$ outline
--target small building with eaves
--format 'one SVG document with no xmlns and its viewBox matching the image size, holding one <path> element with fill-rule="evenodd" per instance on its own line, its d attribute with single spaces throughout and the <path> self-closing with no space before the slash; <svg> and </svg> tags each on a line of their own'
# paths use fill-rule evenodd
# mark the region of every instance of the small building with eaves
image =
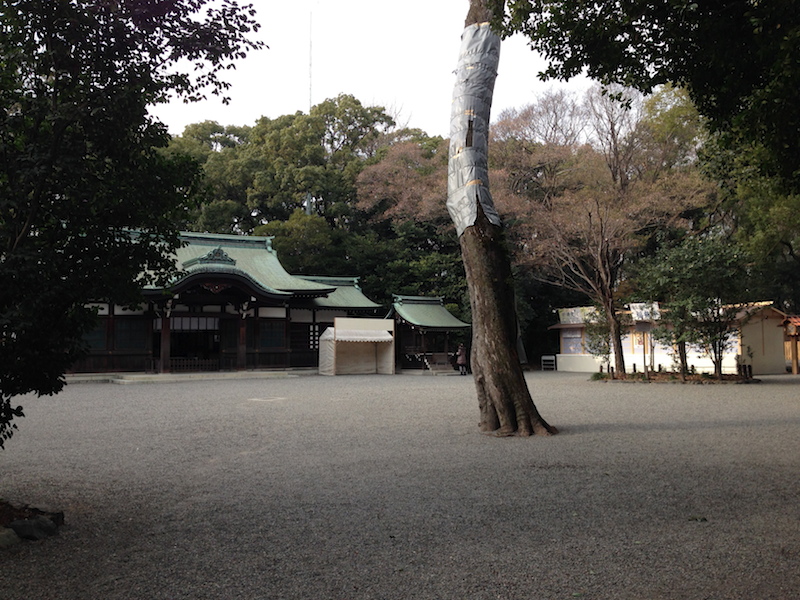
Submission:
<svg viewBox="0 0 800 600">
<path fill-rule="evenodd" d="M 467 342 L 471 325 L 460 320 L 447 310 L 441 297 L 430 297 L 393 295 L 392 314 L 396 322 L 396 348 L 398 365 L 404 369 L 447 370 L 453 369 L 451 360 L 457 348 L 458 342 Z"/>
</svg>

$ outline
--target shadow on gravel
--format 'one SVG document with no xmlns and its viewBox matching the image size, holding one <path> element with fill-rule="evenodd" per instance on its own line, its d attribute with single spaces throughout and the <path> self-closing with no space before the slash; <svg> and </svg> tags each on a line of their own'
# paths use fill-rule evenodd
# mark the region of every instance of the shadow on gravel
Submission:
<svg viewBox="0 0 800 600">
<path fill-rule="evenodd" d="M 800 417 L 792 419 L 756 420 L 723 420 L 661 423 L 624 422 L 608 423 L 597 423 L 559 426 L 559 436 L 580 435 L 601 432 L 622 432 L 629 433 L 633 432 L 680 431 L 707 431 L 730 429 L 745 429 L 793 426 L 800 427 Z"/>
</svg>

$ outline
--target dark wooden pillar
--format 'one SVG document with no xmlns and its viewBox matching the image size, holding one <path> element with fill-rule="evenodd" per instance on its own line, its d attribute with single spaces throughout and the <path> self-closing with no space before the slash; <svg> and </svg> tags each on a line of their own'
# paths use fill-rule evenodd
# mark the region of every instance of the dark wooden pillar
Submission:
<svg viewBox="0 0 800 600">
<path fill-rule="evenodd" d="M 246 313 L 243 313 L 241 318 L 239 321 L 239 330 L 237 350 L 237 370 L 245 370 L 247 365 L 246 363 L 247 355 L 247 324 Z"/>
<path fill-rule="evenodd" d="M 105 346 L 107 351 L 111 351 L 116 350 L 115 335 L 115 305 L 112 303 L 108 303 L 108 317 L 105 324 L 106 328 L 105 332 L 106 338 L 106 344 Z M 116 366 L 113 364 L 107 364 L 106 367 L 109 370 L 113 370 Z M 112 352 L 107 353 L 112 354 Z"/>
<path fill-rule="evenodd" d="M 170 373 L 171 344 L 171 320 L 169 315 L 169 311 L 165 311 L 161 318 L 160 358 L 159 365 L 159 373 Z"/>
<path fill-rule="evenodd" d="M 291 319 L 291 308 L 287 303 L 285 306 L 284 331 L 283 341 L 284 351 L 283 355 L 284 359 L 284 368 L 290 368 L 292 365 L 292 359 L 291 355 L 292 351 L 292 342 L 291 338 L 292 334 Z M 258 311 L 256 310 L 256 315 L 258 315 Z"/>
</svg>

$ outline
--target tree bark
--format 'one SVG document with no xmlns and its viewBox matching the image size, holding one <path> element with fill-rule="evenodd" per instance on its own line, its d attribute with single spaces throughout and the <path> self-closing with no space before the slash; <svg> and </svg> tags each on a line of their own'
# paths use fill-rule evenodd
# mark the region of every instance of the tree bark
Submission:
<svg viewBox="0 0 800 600">
<path fill-rule="evenodd" d="M 679 341 L 678 344 L 679 368 L 680 370 L 680 381 L 686 381 L 686 377 L 688 373 L 688 364 L 687 349 L 687 345 L 685 341 Z"/>
<path fill-rule="evenodd" d="M 721 381 L 723 379 L 722 366 L 724 355 L 725 346 L 724 342 L 714 342 L 712 345 L 712 360 L 714 367 L 714 374 L 717 379 Z"/>
<path fill-rule="evenodd" d="M 624 351 L 622 343 L 622 332 L 620 320 L 617 314 L 612 299 L 611 304 L 604 307 L 609 325 L 609 334 L 611 338 L 612 347 L 612 351 L 614 355 L 615 369 L 617 373 L 621 376 L 625 374 L 626 370 L 625 371 Z"/>
<path fill-rule="evenodd" d="M 491 21 L 492 15 L 491 9 L 486 6 L 486 0 L 470 0 L 470 7 L 465 22 L 465 27 L 467 27 L 474 24 Z"/>
<path fill-rule="evenodd" d="M 547 435 L 557 433 L 557 429 L 544 420 L 533 403 L 520 363 L 516 342 L 517 326 L 511 268 L 502 229 L 490 223 L 481 211 L 475 225 L 466 229 L 459 240 L 470 293 L 473 339 L 471 359 L 480 412 L 479 429 L 485 432 L 495 431 L 499 435 Z"/>
<path fill-rule="evenodd" d="M 535 407 L 525 380 L 517 349 L 517 324 L 511 266 L 502 227 L 491 223 L 479 203 L 475 223 L 464 230 L 460 238 L 460 243 L 470 295 L 473 339 L 471 359 L 480 412 L 480 431 L 495 432 L 499 435 L 549 435 L 557 433 L 557 429 L 546 422 Z M 465 27 L 491 20 L 491 11 L 485 6 L 485 0 L 471 0 Z"/>
</svg>

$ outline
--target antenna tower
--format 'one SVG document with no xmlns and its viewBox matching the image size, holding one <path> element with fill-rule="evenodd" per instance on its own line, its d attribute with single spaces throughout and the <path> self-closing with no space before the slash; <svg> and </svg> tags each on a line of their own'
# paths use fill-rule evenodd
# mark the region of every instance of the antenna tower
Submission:
<svg viewBox="0 0 800 600">
<path fill-rule="evenodd" d="M 313 41 L 313 11 L 310 11 L 309 14 L 309 114 L 310 114 L 312 105 L 312 101 L 313 65 L 313 49 L 312 45 Z"/>
</svg>

